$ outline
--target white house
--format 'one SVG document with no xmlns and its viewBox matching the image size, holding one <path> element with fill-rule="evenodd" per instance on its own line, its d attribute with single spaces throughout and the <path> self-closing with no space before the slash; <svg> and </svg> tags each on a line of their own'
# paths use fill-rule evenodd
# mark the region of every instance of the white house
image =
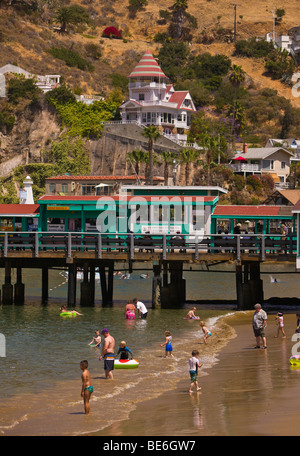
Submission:
<svg viewBox="0 0 300 456">
<path fill-rule="evenodd" d="M 300 52 L 300 26 L 296 26 L 288 30 L 288 33 L 279 35 L 274 37 L 274 33 L 270 32 L 265 35 L 265 40 L 269 42 L 274 42 L 274 46 L 282 50 L 286 50 L 289 53 L 294 56 Z"/>
<path fill-rule="evenodd" d="M 267 142 L 265 147 L 276 147 L 281 146 L 285 148 L 288 148 L 292 150 L 295 156 L 291 158 L 292 162 L 294 160 L 299 160 L 300 158 L 300 140 L 298 140 L 294 138 L 283 139 L 279 139 L 270 138 Z"/>
<path fill-rule="evenodd" d="M 196 111 L 192 98 L 188 91 L 175 91 L 173 85 L 168 83 L 168 79 L 151 53 L 147 51 L 129 76 L 129 100 L 123 103 L 120 108 L 122 117 L 122 123 L 138 122 L 138 124 L 151 125 L 156 125 L 162 128 L 162 134 L 178 141 L 185 145 L 187 137 L 187 131 L 190 127 L 191 121 L 191 114 Z"/>
<path fill-rule="evenodd" d="M 0 68 L 0 74 L 1 78 L 0 79 L 1 83 L 0 88 L 0 97 L 6 97 L 5 86 L 5 74 L 9 73 L 20 74 L 24 75 L 26 79 L 30 78 L 34 78 L 36 81 L 36 85 L 45 93 L 53 89 L 59 85 L 61 76 L 56 74 L 52 75 L 53 74 L 45 75 L 36 75 L 29 72 L 18 66 L 10 64 L 6 64 Z"/>
<path fill-rule="evenodd" d="M 291 159 L 294 155 L 292 152 L 282 147 L 247 148 L 247 144 L 244 144 L 243 151 L 237 152 L 236 153 L 229 167 L 236 173 L 243 174 L 245 177 L 251 174 L 255 175 L 270 174 L 274 181 L 276 186 L 283 187 L 289 186 L 287 179 L 290 174 L 290 165 Z"/>
</svg>

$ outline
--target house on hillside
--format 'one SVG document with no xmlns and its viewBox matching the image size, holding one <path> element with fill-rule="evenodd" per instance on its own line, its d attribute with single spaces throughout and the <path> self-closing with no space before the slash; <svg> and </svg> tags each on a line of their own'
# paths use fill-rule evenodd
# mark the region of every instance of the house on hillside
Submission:
<svg viewBox="0 0 300 456">
<path fill-rule="evenodd" d="M 269 138 L 267 142 L 265 147 L 275 147 L 282 146 L 282 147 L 291 149 L 294 153 L 295 156 L 290 160 L 296 160 L 300 159 L 300 140 L 294 139 L 296 138 L 281 139 L 277 139 Z"/>
<path fill-rule="evenodd" d="M 6 97 L 5 82 L 5 74 L 10 73 L 17 74 L 21 74 L 27 79 L 32 78 L 36 80 L 36 84 L 38 88 L 39 88 L 45 93 L 52 90 L 60 84 L 60 80 L 61 76 L 56 74 L 40 75 L 36 75 L 29 72 L 18 66 L 10 64 L 6 64 L 0 68 L 1 83 L 0 92 L 0 97 Z"/>
<path fill-rule="evenodd" d="M 288 30 L 287 34 L 281 34 L 274 37 L 274 33 L 270 32 L 265 35 L 265 40 L 268 42 L 274 42 L 274 47 L 282 50 L 286 50 L 290 54 L 295 57 L 300 53 L 300 26 L 295 26 Z"/>
<path fill-rule="evenodd" d="M 168 78 L 161 69 L 157 61 L 148 50 L 133 70 L 129 76 L 129 100 L 123 103 L 120 108 L 122 117 L 122 123 L 127 123 L 134 122 L 145 125 L 156 125 L 160 127 L 162 134 L 186 146 L 187 134 L 191 124 L 191 116 L 196 110 L 189 91 L 175 91 L 173 85 L 168 83 Z"/>
<path fill-rule="evenodd" d="M 288 181 L 287 179 L 290 174 L 290 169 L 291 159 L 294 155 L 292 152 L 282 147 L 247 148 L 247 144 L 243 144 L 243 152 L 237 152 L 231 162 L 228 166 L 236 173 L 244 175 L 246 177 L 252 174 L 260 176 L 263 174 L 268 174 L 272 176 L 276 186 L 280 187 L 284 187 L 288 186 Z"/>
<path fill-rule="evenodd" d="M 46 183 L 45 194 L 48 195 L 73 196 L 89 196 L 112 195 L 118 193 L 122 185 L 145 184 L 146 178 L 142 176 L 137 177 L 136 175 L 128 176 L 80 176 L 63 175 L 59 176 L 55 176 L 46 178 Z M 154 185 L 163 185 L 164 181 L 164 177 L 154 176 L 153 181 Z"/>
<path fill-rule="evenodd" d="M 277 189 L 262 203 L 266 205 L 294 206 L 300 199 L 300 189 L 290 189 L 284 190 L 280 189 Z"/>
</svg>

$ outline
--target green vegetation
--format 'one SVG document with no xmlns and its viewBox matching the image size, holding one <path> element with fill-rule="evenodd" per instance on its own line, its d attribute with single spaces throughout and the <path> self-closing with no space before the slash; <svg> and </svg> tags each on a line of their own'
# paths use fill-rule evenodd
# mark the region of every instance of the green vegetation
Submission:
<svg viewBox="0 0 300 456">
<path fill-rule="evenodd" d="M 18 104 L 20 98 L 30 99 L 32 101 L 36 101 L 38 98 L 38 96 L 41 92 L 36 85 L 34 79 L 30 78 L 26 79 L 24 75 L 15 75 L 15 77 L 9 80 L 8 85 L 8 98 L 9 102 L 14 104 Z"/>
<path fill-rule="evenodd" d="M 75 51 L 74 50 L 63 47 L 51 47 L 46 51 L 50 54 L 55 58 L 62 60 L 67 64 L 65 65 L 72 67 L 76 67 L 84 71 L 87 70 L 91 72 L 94 71 L 94 67 L 92 64 L 82 57 Z"/>
</svg>

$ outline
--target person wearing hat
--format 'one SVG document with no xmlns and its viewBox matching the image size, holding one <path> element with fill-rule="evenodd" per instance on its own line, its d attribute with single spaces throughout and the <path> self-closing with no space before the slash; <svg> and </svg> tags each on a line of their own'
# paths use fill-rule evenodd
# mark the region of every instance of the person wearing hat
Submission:
<svg viewBox="0 0 300 456">
<path fill-rule="evenodd" d="M 255 311 L 253 317 L 253 329 L 256 340 L 256 349 L 260 348 L 260 339 L 262 339 L 263 347 L 261 348 L 266 349 L 267 347 L 265 329 L 267 322 L 267 313 L 262 309 L 260 304 L 258 302 L 254 307 Z"/>
<path fill-rule="evenodd" d="M 103 347 L 101 357 L 100 355 L 99 360 L 104 359 L 104 363 L 105 377 L 112 380 L 113 378 L 114 362 L 115 358 L 114 356 L 115 342 L 114 338 L 110 335 L 108 328 L 104 328 L 101 333 L 104 337 Z"/>
</svg>

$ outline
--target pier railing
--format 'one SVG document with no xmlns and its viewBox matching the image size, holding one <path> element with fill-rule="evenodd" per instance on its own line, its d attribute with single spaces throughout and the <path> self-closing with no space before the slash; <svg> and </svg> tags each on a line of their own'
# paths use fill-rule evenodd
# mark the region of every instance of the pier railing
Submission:
<svg viewBox="0 0 300 456">
<path fill-rule="evenodd" d="M 297 250 L 297 243 L 296 234 L 283 235 L 263 234 L 231 234 L 195 235 L 175 235 L 158 234 L 152 235 L 108 233 L 50 232 L 9 232 L 0 233 L 0 255 L 5 258 L 22 256 L 22 252 L 31 252 L 32 256 L 36 258 L 52 252 L 62 252 L 67 258 L 71 258 L 75 252 L 86 252 L 94 253 L 94 257 L 101 259 L 105 253 L 114 253 L 117 257 L 118 253 L 127 253 L 130 260 L 134 260 L 138 253 L 144 253 L 145 259 L 154 253 L 159 253 L 163 260 L 167 259 L 168 254 L 174 253 L 181 255 L 187 254 L 195 260 L 201 260 L 201 254 L 218 254 L 222 256 L 230 254 L 232 258 L 240 260 L 243 254 L 259 256 L 262 262 L 266 259 L 266 255 L 275 255 L 284 254 L 296 256 Z M 141 255 L 137 256 L 141 259 Z"/>
</svg>

